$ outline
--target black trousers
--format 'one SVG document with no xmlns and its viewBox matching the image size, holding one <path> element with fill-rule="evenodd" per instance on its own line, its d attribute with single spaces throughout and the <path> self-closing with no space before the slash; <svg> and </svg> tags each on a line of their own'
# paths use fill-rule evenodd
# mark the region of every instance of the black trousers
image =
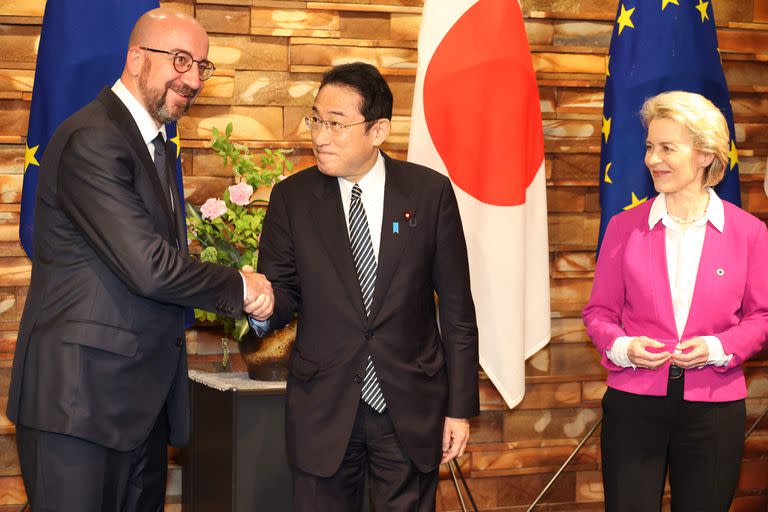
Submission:
<svg viewBox="0 0 768 512">
<path fill-rule="evenodd" d="M 132 451 L 120 452 L 76 437 L 32 429 L 17 424 L 16 432 L 19 457 L 24 483 L 31 508 L 35 512 L 162 512 L 164 505 L 167 474 L 167 454 L 168 432 L 167 414 L 163 410 L 150 435 L 141 445 Z"/>
<path fill-rule="evenodd" d="M 423 474 L 402 450 L 388 411 L 380 414 L 361 401 L 359 405 L 350 440 L 339 470 L 332 476 L 325 478 L 306 473 L 296 468 L 292 468 L 293 482 L 293 508 L 295 512 L 360 512 L 363 506 L 365 477 L 367 471 L 373 512 L 431 512 L 435 510 L 436 493 L 438 481 L 438 469 Z"/>
<path fill-rule="evenodd" d="M 727 512 L 732 501 L 738 481 L 740 465 L 743 450 L 746 413 L 744 400 L 728 402 L 691 402 L 683 400 L 684 377 L 669 381 L 668 396 L 658 397 L 632 394 L 609 388 L 603 398 L 603 419 L 601 437 L 603 482 L 607 512 L 654 512 L 660 510 L 667 469 L 669 473 L 672 512 Z"/>
</svg>

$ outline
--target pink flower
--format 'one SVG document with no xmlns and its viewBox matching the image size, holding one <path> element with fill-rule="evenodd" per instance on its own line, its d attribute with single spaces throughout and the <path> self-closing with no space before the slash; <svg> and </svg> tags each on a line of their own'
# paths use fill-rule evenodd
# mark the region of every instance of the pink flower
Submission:
<svg viewBox="0 0 768 512">
<path fill-rule="evenodd" d="M 223 200 L 212 198 L 208 198 L 201 208 L 201 213 L 203 218 L 212 220 L 217 218 L 223 215 L 227 210 L 226 204 Z"/>
<path fill-rule="evenodd" d="M 250 203 L 250 198 L 253 193 L 253 187 L 245 182 L 241 182 L 228 188 L 230 201 L 237 205 L 244 206 Z"/>
</svg>

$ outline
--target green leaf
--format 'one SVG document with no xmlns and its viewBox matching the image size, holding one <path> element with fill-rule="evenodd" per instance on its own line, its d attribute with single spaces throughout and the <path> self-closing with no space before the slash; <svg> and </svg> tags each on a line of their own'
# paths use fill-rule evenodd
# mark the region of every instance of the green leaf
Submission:
<svg viewBox="0 0 768 512">
<path fill-rule="evenodd" d="M 241 317 L 235 321 L 233 332 L 233 337 L 238 341 L 242 340 L 243 336 L 250 330 L 250 326 L 248 322 L 247 317 Z"/>
<path fill-rule="evenodd" d="M 218 250 L 214 247 L 207 247 L 200 253 L 200 260 L 203 262 L 211 262 L 216 263 L 218 260 Z"/>
<path fill-rule="evenodd" d="M 188 219 L 202 220 L 202 218 L 199 209 L 195 207 L 195 206 L 188 202 L 186 204 L 186 211 Z"/>
</svg>

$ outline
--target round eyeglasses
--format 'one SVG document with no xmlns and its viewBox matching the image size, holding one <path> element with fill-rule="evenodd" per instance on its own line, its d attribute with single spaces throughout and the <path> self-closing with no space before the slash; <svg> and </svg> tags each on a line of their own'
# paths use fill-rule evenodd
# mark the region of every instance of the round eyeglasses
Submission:
<svg viewBox="0 0 768 512">
<path fill-rule="evenodd" d="M 149 52 L 165 54 L 173 56 L 173 65 L 175 70 L 179 73 L 185 73 L 191 69 L 193 64 L 197 63 L 200 79 L 204 81 L 208 80 L 213 74 L 215 70 L 215 65 L 211 62 L 205 59 L 201 60 L 194 59 L 191 54 L 183 50 L 169 51 L 145 47 L 138 47 L 141 49 Z"/>
</svg>

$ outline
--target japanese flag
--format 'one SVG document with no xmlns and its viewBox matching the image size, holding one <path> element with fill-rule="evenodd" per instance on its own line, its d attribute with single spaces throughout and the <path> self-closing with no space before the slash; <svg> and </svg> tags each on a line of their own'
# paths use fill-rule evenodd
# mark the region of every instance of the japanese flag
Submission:
<svg viewBox="0 0 768 512">
<path fill-rule="evenodd" d="M 418 47 L 419 58 L 414 97 L 408 159 L 440 171 L 451 178 L 458 199 L 468 246 L 473 295 L 477 310 L 480 341 L 480 364 L 511 409 L 524 397 L 524 360 L 549 343 L 550 338 L 549 267 L 543 137 L 538 91 L 520 6 L 512 0 L 427 0 L 424 7 Z"/>
</svg>

